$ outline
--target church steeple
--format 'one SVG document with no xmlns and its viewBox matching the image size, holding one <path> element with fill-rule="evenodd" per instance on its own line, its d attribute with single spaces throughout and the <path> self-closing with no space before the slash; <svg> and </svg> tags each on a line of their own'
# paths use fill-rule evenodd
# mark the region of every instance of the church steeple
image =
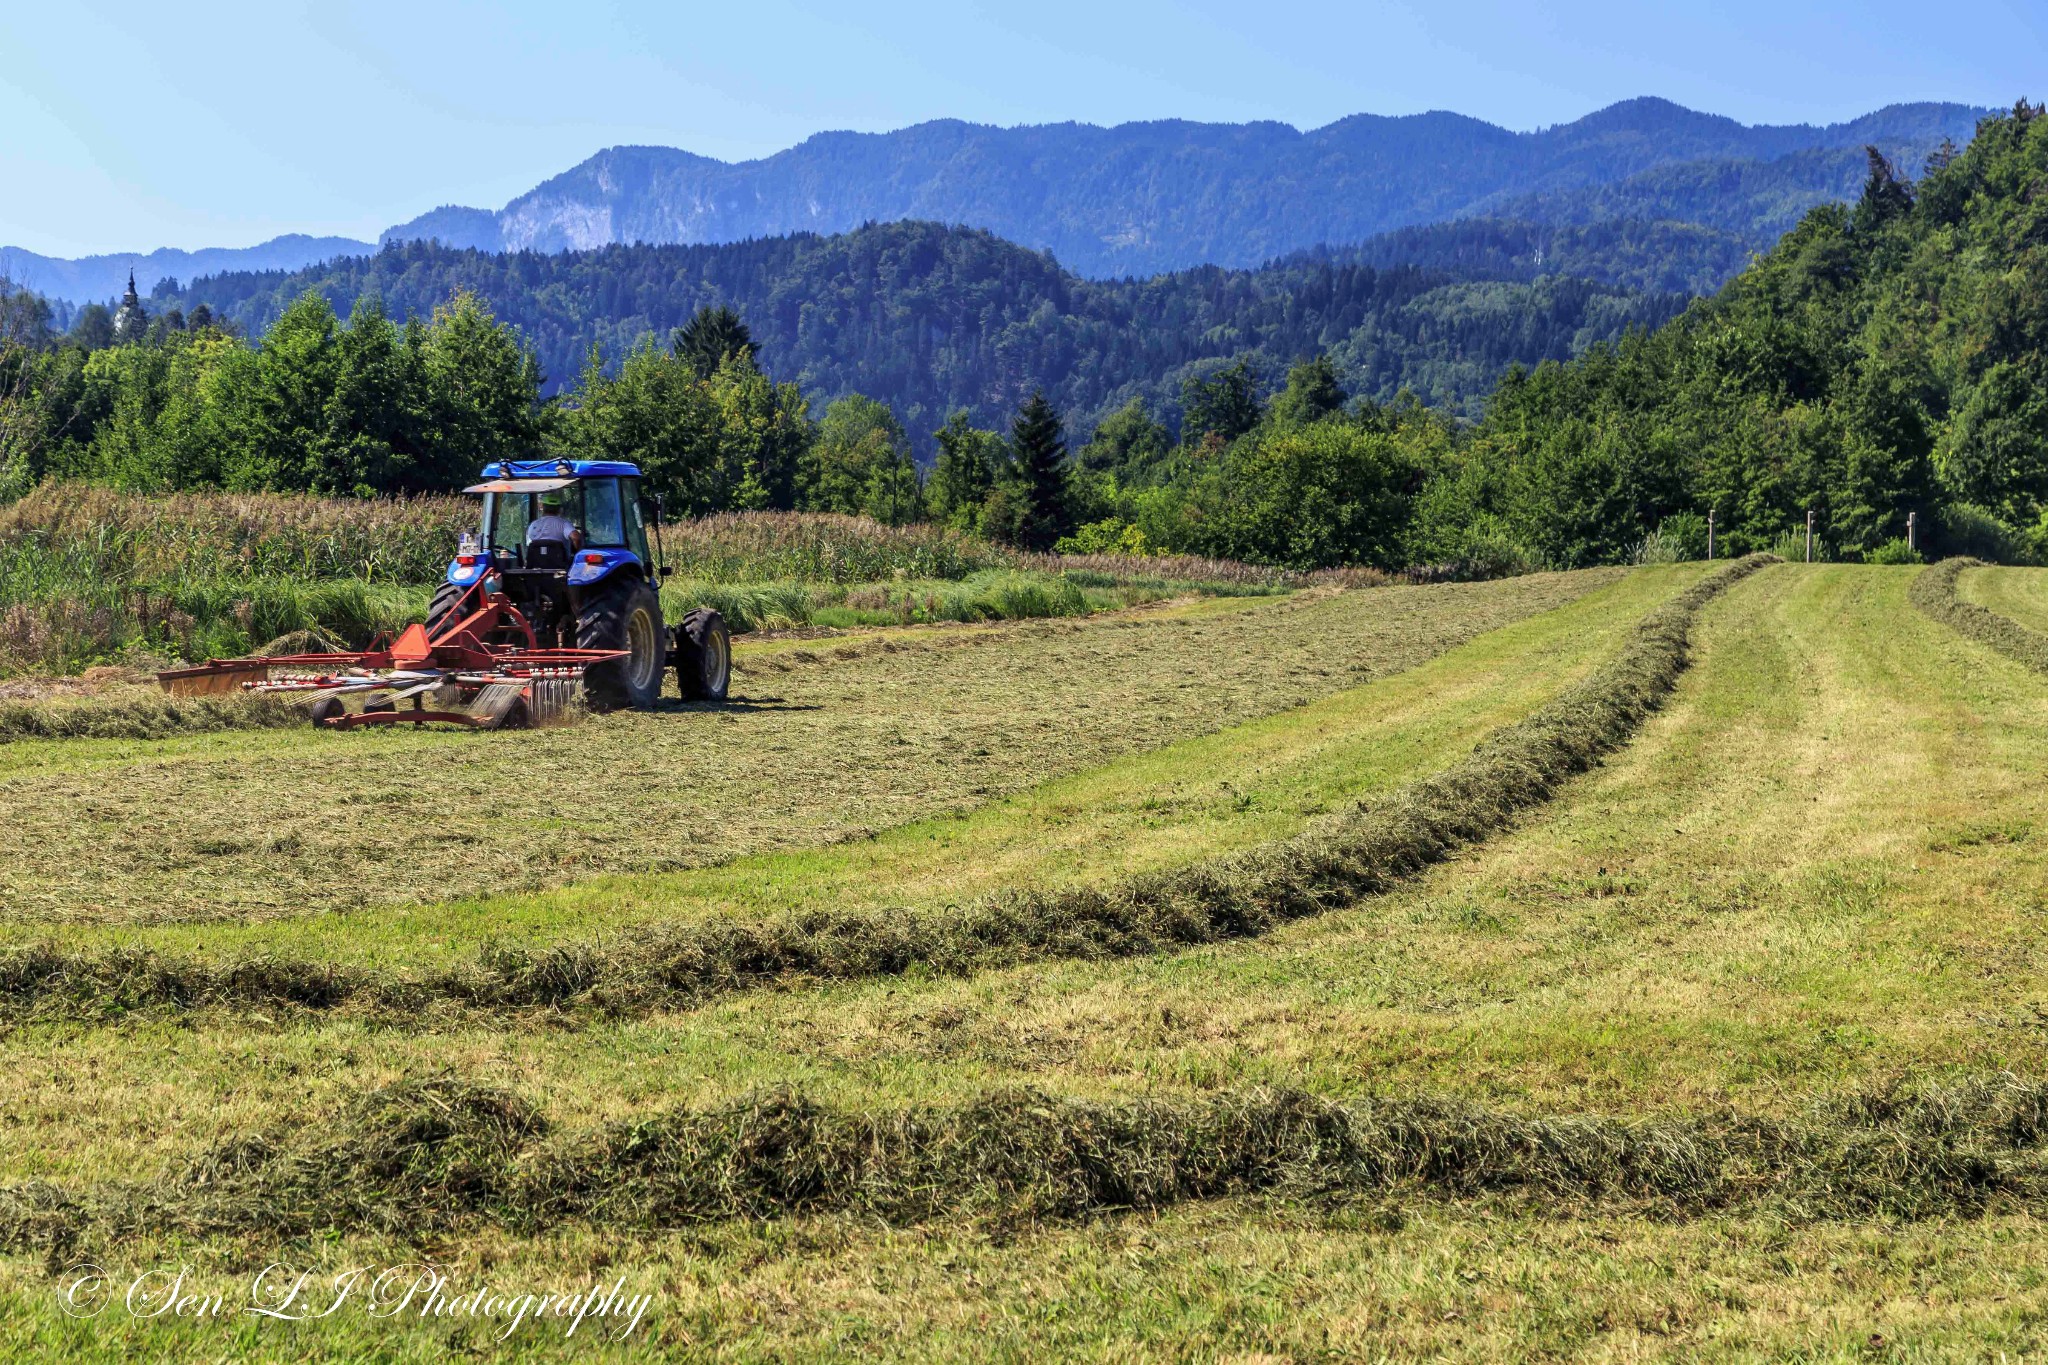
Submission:
<svg viewBox="0 0 2048 1365">
<path fill-rule="evenodd" d="M 131 267 L 128 285 L 113 322 L 113 334 L 116 344 L 141 341 L 147 325 L 147 314 L 138 295 L 134 272 Z"/>
</svg>

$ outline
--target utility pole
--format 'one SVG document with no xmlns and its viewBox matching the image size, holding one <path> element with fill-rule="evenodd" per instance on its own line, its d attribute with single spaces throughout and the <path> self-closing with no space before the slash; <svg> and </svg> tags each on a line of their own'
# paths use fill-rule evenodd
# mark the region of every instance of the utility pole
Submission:
<svg viewBox="0 0 2048 1365">
<path fill-rule="evenodd" d="M 1810 508 L 1806 515 L 1805 562 L 1811 564 L 1813 557 L 1813 535 L 1814 513 Z"/>
<path fill-rule="evenodd" d="M 1907 523 L 1907 540 L 1909 550 L 1917 550 L 1916 536 L 1917 512 L 1909 512 Z"/>
<path fill-rule="evenodd" d="M 1710 563 L 1715 559 L 1715 510 L 1710 506 L 1707 518 L 1707 558 Z"/>
</svg>

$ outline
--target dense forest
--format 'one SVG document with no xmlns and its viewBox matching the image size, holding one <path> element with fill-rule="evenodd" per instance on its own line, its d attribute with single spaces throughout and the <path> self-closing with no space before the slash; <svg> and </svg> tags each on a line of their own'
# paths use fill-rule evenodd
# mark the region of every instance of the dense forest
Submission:
<svg viewBox="0 0 2048 1365">
<path fill-rule="evenodd" d="M 1350 391 L 1384 400 L 1407 388 L 1431 404 L 1471 415 L 1507 366 L 1568 358 L 1633 326 L 1653 326 L 1677 314 L 1685 298 L 1548 275 L 1522 280 L 1459 278 L 1445 271 L 1376 266 L 1335 256 L 1305 257 L 1249 272 L 1206 268 L 1139 281 L 1088 281 L 987 232 L 899 222 L 832 237 L 801 235 L 714 247 L 610 247 L 590 252 L 489 254 L 417 242 L 295 273 L 217 276 L 158 291 L 153 306 L 191 311 L 199 305 L 257 335 L 308 289 L 317 291 L 345 316 L 358 299 L 373 298 L 393 317 L 425 316 L 459 291 L 470 291 L 524 335 L 553 386 L 581 374 L 592 347 L 611 365 L 647 335 L 666 336 L 704 306 L 730 306 L 747 320 L 764 367 L 797 383 L 818 404 L 856 392 L 887 402 L 930 456 L 929 433 L 959 408 L 981 423 L 997 423 L 1037 388 L 1084 427 L 1139 397 L 1173 423 L 1185 379 L 1242 359 L 1274 384 L 1292 361 L 1327 350 Z"/>
<path fill-rule="evenodd" d="M 1467 573 L 1700 555 L 1711 516 L 1721 554 L 1780 544 L 1813 514 L 1822 555 L 1901 558 L 1910 517 L 1923 547 L 2038 561 L 2048 548 L 2048 120 L 2025 102 L 1983 123 L 1967 151 L 1934 157 L 1917 183 L 1872 148 L 1856 203 L 1818 207 L 1723 290 L 1658 327 L 1615 327 L 1619 340 L 1563 345 L 1553 311 L 1489 312 L 1470 295 L 1415 336 L 1448 365 L 1469 365 L 1505 332 L 1582 355 L 1509 368 L 1476 418 L 1368 383 L 1385 317 L 1448 289 L 1417 271 L 1306 257 L 1259 272 L 1200 271 L 1105 287 L 983 235 L 914 224 L 726 249 L 620 248 L 556 258 L 407 247 L 348 264 L 349 319 L 304 279 L 239 293 L 210 282 L 116 316 L 88 307 L 62 336 L 40 298 L 0 290 L 0 495 L 60 476 L 129 485 L 384 491 L 447 487 L 498 454 L 555 452 L 639 459 L 676 511 L 795 506 L 945 522 L 1032 547 L 1198 553 L 1304 566 L 1349 563 Z M 588 350 L 570 385 L 547 397 L 533 325 L 492 316 L 486 283 L 568 327 L 588 299 L 635 323 Z M 1628 297 L 1542 276 L 1521 296 L 1609 300 Z M 876 386 L 815 405 L 806 391 L 834 387 L 807 365 Z M 257 346 L 232 319 L 259 321 L 283 299 Z M 696 265 L 684 289 L 668 273 L 680 253 Z M 917 436 L 932 442 L 928 472 L 911 459 Z M 1098 420 L 1073 394 L 1116 404 Z M 411 300 L 447 299 L 423 318 Z"/>
<path fill-rule="evenodd" d="M 1432 490 L 1437 515 L 1450 527 L 1485 525 L 1544 562 L 1591 563 L 1661 530 L 1692 543 L 1711 509 L 1731 550 L 1770 544 L 1813 511 L 1828 554 L 1869 556 L 1905 534 L 1910 513 L 1937 543 L 2007 558 L 2039 559 L 2048 500 L 2048 119 L 2024 101 L 2008 114 L 1983 121 L 1967 151 L 1935 157 L 1917 183 L 1872 151 L 1858 202 L 1815 209 L 1763 259 L 1670 326 L 1504 382 L 1449 477 Z"/>
</svg>

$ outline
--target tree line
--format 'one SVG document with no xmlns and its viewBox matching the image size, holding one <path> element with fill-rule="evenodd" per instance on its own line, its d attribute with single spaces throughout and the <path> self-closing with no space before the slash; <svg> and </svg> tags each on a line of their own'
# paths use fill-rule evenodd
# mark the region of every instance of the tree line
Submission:
<svg viewBox="0 0 2048 1365">
<path fill-rule="evenodd" d="M 1592 282 L 1528 264 L 1542 249 L 1528 243 L 1512 267 L 1483 251 L 1461 269 L 1455 252 L 1427 268 L 1336 252 L 1300 257 L 1255 270 L 1200 268 L 1144 279 L 1084 280 L 1050 257 L 975 229 L 898 221 L 827 237 L 810 234 L 705 246 L 612 246 L 588 251 L 488 253 L 417 241 L 287 274 L 240 272 L 160 288 L 155 307 L 207 308 L 255 336 L 311 289 L 345 317 L 360 299 L 374 296 L 395 317 L 424 316 L 460 291 L 471 292 L 519 330 L 539 358 L 550 391 L 574 383 L 593 344 L 614 364 L 646 335 L 668 336 L 704 306 L 730 306 L 747 319 L 764 367 L 799 384 L 817 407 L 856 392 L 886 403 L 906 425 L 921 462 L 936 454 L 931 435 L 959 408 L 984 427 L 1000 427 L 1036 389 L 1085 430 L 1138 396 L 1173 426 L 1184 380 L 1247 359 L 1273 384 L 1296 358 L 1328 350 L 1352 392 L 1386 401 L 1403 389 L 1472 417 L 1506 365 L 1569 358 L 1633 325 L 1654 326 L 1678 314 L 1687 295 Z"/>
</svg>

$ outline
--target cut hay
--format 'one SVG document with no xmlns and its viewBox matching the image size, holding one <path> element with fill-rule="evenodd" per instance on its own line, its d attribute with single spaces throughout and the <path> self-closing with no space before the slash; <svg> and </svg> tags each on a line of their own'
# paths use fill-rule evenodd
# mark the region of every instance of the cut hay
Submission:
<svg viewBox="0 0 2048 1365">
<path fill-rule="evenodd" d="M 720 920 L 643 927 L 630 944 L 487 949 L 469 964 L 429 977 L 394 976 L 361 967 L 266 958 L 224 963 L 134 949 L 76 954 L 45 943 L 0 953 L 0 1006 L 22 1014 L 90 1018 L 158 1008 L 303 1006 L 322 1009 L 354 1000 L 407 1019 L 438 1003 L 492 1009 L 578 1006 L 613 1012 L 644 1011 L 765 984 L 899 975 L 915 968 L 957 975 L 1033 961 L 1127 957 L 1265 934 L 1280 924 L 1345 906 L 1416 874 L 1462 845 L 1498 831 L 1628 738 L 1673 687 L 1687 663 L 1687 633 L 1702 606 L 1773 558 L 1759 555 L 1736 562 L 1700 581 L 1639 622 L 1616 658 L 1523 720 L 1495 732 L 1460 763 L 1365 806 L 1322 818 L 1300 835 L 1241 853 L 1100 888 L 1010 892 L 939 910 L 803 911 L 747 922 Z"/>
<path fill-rule="evenodd" d="M 2040 1140 L 2048 1087 L 2000 1075 L 1952 1085 L 1847 1096 L 1790 1121 L 1727 1113 L 1659 1118 L 1521 1115 L 1445 1098 L 1339 1100 L 1269 1089 L 1091 1104 L 1031 1090 L 999 1090 L 962 1105 L 865 1112 L 836 1110 L 783 1090 L 712 1107 L 654 1113 L 584 1131 L 560 1131 L 519 1095 L 442 1076 L 372 1090 L 297 1130 L 233 1137 L 151 1183 L 113 1183 L 75 1193 L 39 1182 L 0 1189 L 0 1247 L 69 1252 L 82 1243 L 158 1232 L 283 1238 L 367 1229 L 411 1241 L 486 1223 L 529 1234 L 572 1222 L 648 1232 L 696 1222 L 850 1212 L 901 1225 L 964 1215 L 1010 1225 L 1055 1222 L 1232 1196 L 1423 1198 L 1530 1197 L 1555 1213 L 1617 1202 L 1647 1216 L 1686 1217 L 1714 1208 L 1763 1204 L 1796 1221 L 1965 1216 L 2048 1204 Z"/>
<path fill-rule="evenodd" d="M 307 724 L 306 712 L 299 702 L 279 695 L 236 695 L 170 697 L 153 685 L 108 689 L 92 695 L 56 696 L 27 700 L 0 700 L 0 743 L 34 739 L 121 739 L 148 740 L 219 731 L 268 729 Z"/>
<path fill-rule="evenodd" d="M 1967 569 L 1986 566 L 1979 560 L 1960 557 L 1944 560 L 1917 575 L 1909 591 L 1909 600 L 1924 614 L 1969 639 L 1986 646 L 2034 671 L 2048 673 L 2048 637 L 2004 616 L 1959 598 L 1958 591 L 1960 575 Z"/>
</svg>

